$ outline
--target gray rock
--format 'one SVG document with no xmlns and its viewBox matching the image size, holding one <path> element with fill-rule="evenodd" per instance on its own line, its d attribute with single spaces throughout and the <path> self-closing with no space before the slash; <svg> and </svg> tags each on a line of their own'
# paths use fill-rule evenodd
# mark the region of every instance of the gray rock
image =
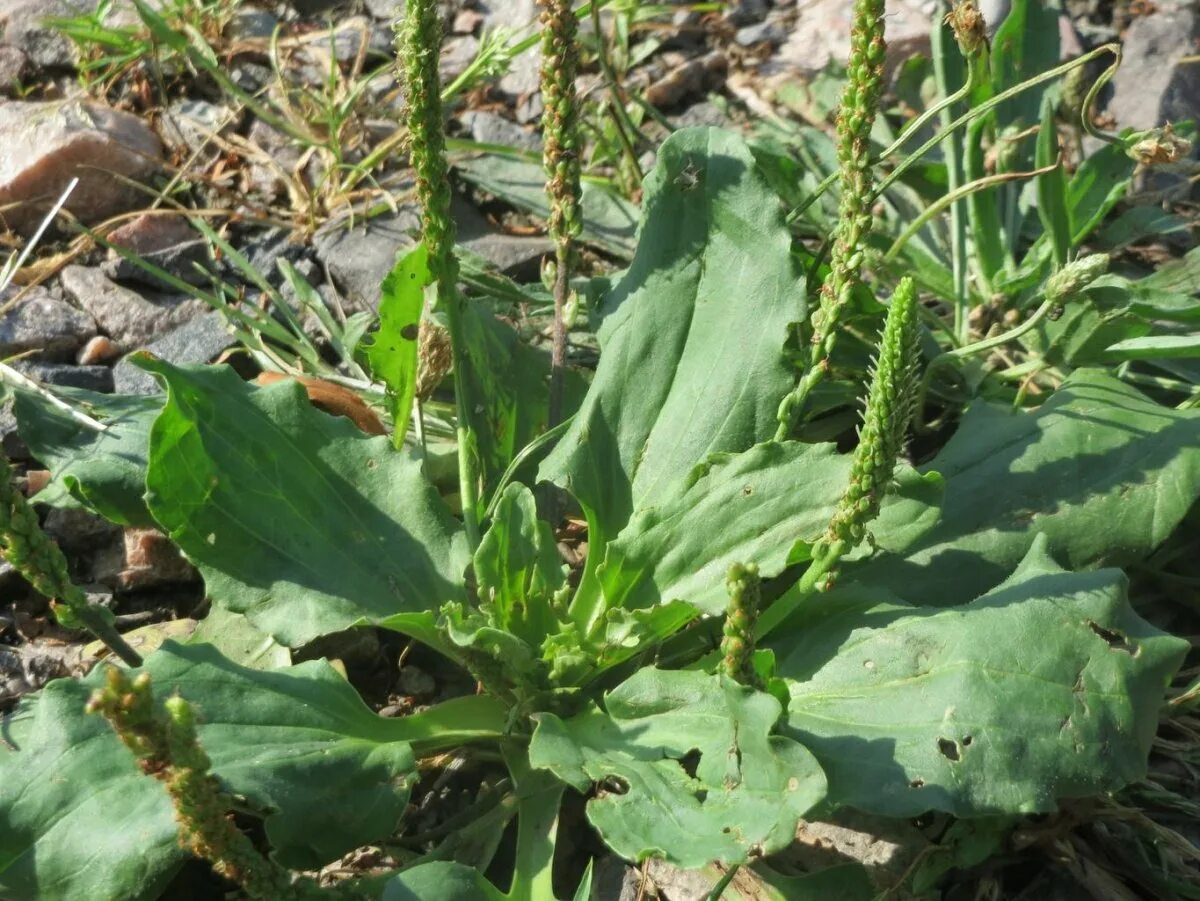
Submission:
<svg viewBox="0 0 1200 901">
<path fill-rule="evenodd" d="M 29 351 L 37 351 L 38 359 L 54 361 L 69 361 L 79 347 L 96 333 L 96 324 L 90 316 L 53 297 L 44 288 L 33 288 L 13 307 L 0 316 L 0 359 Z M 11 290 L 4 300 L 14 296 Z"/>
<path fill-rule="evenodd" d="M 47 511 L 43 527 L 47 534 L 56 541 L 63 550 L 72 554 L 87 552 L 103 546 L 121 534 L 122 528 L 109 522 L 101 517 L 82 507 L 52 507 Z"/>
<path fill-rule="evenodd" d="M 723 108 L 710 100 L 706 100 L 692 105 L 679 115 L 671 118 L 672 123 L 678 128 L 695 127 L 719 127 L 723 128 L 731 126 L 731 120 Z"/>
<path fill-rule="evenodd" d="M 175 364 L 196 364 L 210 362 L 224 351 L 236 344 L 236 339 L 228 329 L 222 313 L 217 310 L 196 317 L 150 344 L 146 349 L 162 359 Z M 156 394 L 161 390 L 156 380 L 147 373 L 136 367 L 126 359 L 122 359 L 113 369 L 116 392 L 123 394 Z"/>
<path fill-rule="evenodd" d="M 385 20 L 392 20 L 402 15 L 405 8 L 405 0 L 365 0 L 365 6 L 368 12 L 375 18 Z"/>
<path fill-rule="evenodd" d="M 314 246 L 318 259 L 324 264 L 346 297 L 347 310 L 372 310 L 378 305 L 380 284 L 394 264 L 397 254 L 414 246 L 413 234 L 420 230 L 420 211 L 415 205 L 401 206 L 398 214 L 377 217 L 348 229 L 344 221 L 336 221 L 326 226 L 315 235 Z"/>
<path fill-rule="evenodd" d="M 114 385 L 112 370 L 109 366 L 93 365 L 78 365 L 24 361 L 13 363 L 14 368 L 40 384 L 73 387 L 104 393 L 112 393 Z"/>
<path fill-rule="evenodd" d="M 0 95 L 11 96 L 19 85 L 28 65 L 28 59 L 25 53 L 18 47 L 0 44 Z"/>
<path fill-rule="evenodd" d="M 232 127 L 235 118 L 227 107 L 201 100 L 183 99 L 171 103 L 166 109 L 160 127 L 161 134 L 168 147 L 188 154 L 200 152 L 211 158 L 220 152 L 213 144 L 213 137 Z"/>
<path fill-rule="evenodd" d="M 378 305 L 381 283 L 393 266 L 398 255 L 415 246 L 414 236 L 420 229 L 419 210 L 414 206 L 402 207 L 398 215 L 381 216 L 348 230 L 343 222 L 333 224 L 317 234 L 315 244 L 318 259 L 326 265 L 337 284 L 346 296 L 348 310 L 372 310 Z M 457 197 L 451 210 L 458 230 L 458 245 L 482 257 L 508 275 L 524 274 L 536 276 L 536 262 L 554 246 L 545 238 L 506 235 L 496 229 L 476 209 Z"/>
<path fill-rule="evenodd" d="M 766 18 L 769 8 L 767 0 L 737 0 L 728 4 L 724 17 L 726 21 L 735 26 L 746 26 L 760 22 Z"/>
<path fill-rule="evenodd" d="M 461 122 L 469 131 L 472 139 L 480 143 L 501 145 L 531 151 L 541 151 L 541 140 L 539 135 L 505 117 L 491 111 L 468 111 L 461 116 Z"/>
<path fill-rule="evenodd" d="M 401 692 L 409 696 L 426 697 L 433 695 L 437 687 L 434 678 L 420 668 L 407 663 L 400 671 L 398 682 L 398 687 Z"/>
<path fill-rule="evenodd" d="M 248 40 L 270 38 L 279 23 L 279 19 L 273 13 L 263 9 L 252 7 L 243 7 L 236 10 L 226 29 L 228 36 L 235 40 Z"/>
<path fill-rule="evenodd" d="M 1200 38 L 1200 10 L 1193 4 L 1173 7 L 1163 2 L 1158 10 L 1133 20 L 1125 35 L 1122 65 L 1112 80 L 1113 94 L 1106 110 L 1116 117 L 1118 126 L 1146 129 L 1167 123 L 1200 118 L 1200 66 L 1182 61 L 1183 57 L 1194 55 Z"/>
<path fill-rule="evenodd" d="M 101 330 L 127 351 L 138 348 L 206 311 L 208 307 L 203 301 L 185 296 L 143 294 L 113 283 L 100 269 L 73 265 L 65 268 L 61 275 L 63 289 L 67 296 L 94 318 Z"/>
<path fill-rule="evenodd" d="M 12 411 L 12 397 L 0 404 L 0 450 L 11 460 L 18 460 L 23 461 L 31 459 L 31 453 L 28 447 L 18 433 L 17 423 Z"/>
<path fill-rule="evenodd" d="M 191 284 L 199 284 L 205 281 L 205 275 L 197 270 L 195 264 L 207 262 L 207 246 L 205 240 L 195 232 L 187 221 L 173 216 L 152 215 L 148 213 L 137 217 L 108 233 L 108 243 L 126 250 L 170 274 Z M 161 290 L 175 290 L 174 286 L 110 249 L 102 268 L 106 276 L 119 281 L 134 281 Z"/>
<path fill-rule="evenodd" d="M 766 43 L 777 46 L 783 43 L 787 38 L 788 32 L 783 23 L 777 20 L 768 19 L 761 22 L 739 28 L 735 34 L 735 42 L 744 47 L 751 47 Z"/>
<path fill-rule="evenodd" d="M 0 205 L 13 205 L 3 216 L 10 227 L 23 232 L 31 232 L 74 177 L 80 180 L 65 207 L 86 223 L 98 221 L 145 203 L 145 196 L 135 188 L 112 177 L 116 174 L 134 182 L 145 182 L 158 170 L 163 148 L 159 139 L 139 117 L 96 104 L 77 101 L 32 102 L 6 101 L 0 104 Z"/>
</svg>

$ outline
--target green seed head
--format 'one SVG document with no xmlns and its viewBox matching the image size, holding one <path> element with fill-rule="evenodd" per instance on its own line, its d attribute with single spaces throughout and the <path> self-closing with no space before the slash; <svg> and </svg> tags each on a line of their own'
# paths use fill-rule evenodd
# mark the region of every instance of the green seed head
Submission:
<svg viewBox="0 0 1200 901">
<path fill-rule="evenodd" d="M 1047 279 L 1044 289 L 1045 299 L 1055 302 L 1067 301 L 1102 275 L 1107 272 L 1110 260 L 1106 253 L 1097 253 L 1074 260 Z"/>
<path fill-rule="evenodd" d="M 755 686 L 758 680 L 753 667 L 754 647 L 754 631 L 760 600 L 760 580 L 757 566 L 752 564 L 743 565 L 735 563 L 729 567 L 726 583 L 730 599 L 724 626 L 721 646 L 722 660 L 719 671 L 740 684 Z"/>
<path fill-rule="evenodd" d="M 436 0 L 409 0 L 398 29 L 397 44 L 400 73 L 406 91 L 411 163 L 415 174 L 417 196 L 422 208 L 423 237 L 429 253 L 429 265 L 438 286 L 439 303 L 448 302 L 457 280 L 457 261 L 454 254 L 455 228 L 450 213 L 451 198 L 442 114 L 440 79 L 438 65 L 442 34 L 439 6 Z"/>
<path fill-rule="evenodd" d="M 841 543 L 848 547 L 856 546 L 865 537 L 867 525 L 877 516 L 882 498 L 891 485 L 896 463 L 902 451 L 916 393 L 916 375 L 918 324 L 918 305 L 915 286 L 911 278 L 904 278 L 898 287 L 892 300 L 878 351 L 878 359 L 868 395 L 859 444 L 854 453 L 849 484 L 831 521 L 824 539 L 827 544 Z"/>
</svg>

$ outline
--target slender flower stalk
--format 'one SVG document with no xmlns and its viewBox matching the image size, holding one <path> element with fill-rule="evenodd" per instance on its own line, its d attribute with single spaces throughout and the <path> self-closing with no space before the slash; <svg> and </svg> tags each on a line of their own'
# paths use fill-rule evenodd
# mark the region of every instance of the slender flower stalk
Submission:
<svg viewBox="0 0 1200 901">
<path fill-rule="evenodd" d="M 541 87 L 544 109 L 542 120 L 543 134 L 543 159 L 547 178 L 546 189 L 550 206 L 548 231 L 556 249 L 554 276 L 554 317 L 548 426 L 553 427 L 561 420 L 563 385 L 567 341 L 565 310 L 569 295 L 569 280 L 575 254 L 574 242 L 581 230 L 580 187 L 581 168 L 578 106 L 575 87 L 579 66 L 576 17 L 571 9 L 571 0 L 541 0 L 542 56 Z"/>
<path fill-rule="evenodd" d="M 123 661 L 134 666 L 141 665 L 141 658 L 118 633 L 107 610 L 90 604 L 82 590 L 70 580 L 66 559 L 61 550 L 41 529 L 35 512 L 13 482 L 12 471 L 6 459 L 0 456 L 0 554 L 41 594 L 53 600 L 56 617 L 66 627 L 87 629 Z"/>
<path fill-rule="evenodd" d="M 904 278 L 894 294 L 878 349 L 878 356 L 868 394 L 858 444 L 853 454 L 849 482 L 825 532 L 813 545 L 811 563 L 796 587 L 777 600 L 761 617 L 757 633 L 760 638 L 780 623 L 814 592 L 830 586 L 841 558 L 866 539 L 868 525 L 878 515 L 881 501 L 892 485 L 896 464 L 902 452 L 917 390 L 917 372 L 919 323 L 917 294 L 912 278 Z"/>
<path fill-rule="evenodd" d="M 837 342 L 840 324 L 855 287 L 860 283 L 863 258 L 872 223 L 871 208 L 874 187 L 869 154 L 869 138 L 877 113 L 883 86 L 883 66 L 886 47 L 884 36 L 884 0 L 855 0 L 847 78 L 836 125 L 840 183 L 839 220 L 834 234 L 830 260 L 831 271 L 821 288 L 818 310 L 812 316 L 812 342 L 809 367 L 797 386 L 780 404 L 776 440 L 784 440 L 792 429 L 810 393 L 827 375 L 830 357 Z"/>
<path fill-rule="evenodd" d="M 719 671 L 729 678 L 744 685 L 757 686 L 759 681 L 753 665 L 755 642 L 754 633 L 760 599 L 760 580 L 757 566 L 752 564 L 745 565 L 736 563 L 729 567 L 726 583 L 730 599 L 724 624 L 721 646 L 722 660 Z"/>
<path fill-rule="evenodd" d="M 108 668 L 106 685 L 94 692 L 87 706 L 89 712 L 102 714 L 135 757 L 141 770 L 164 784 L 171 798 L 180 828 L 180 843 L 194 854 L 210 862 L 217 873 L 239 884 L 251 899 L 299 899 L 313 897 L 319 892 L 315 883 L 293 880 L 290 872 L 257 852 L 249 838 L 236 828 L 230 817 L 232 802 L 210 771 L 212 763 L 197 740 L 194 711 L 182 697 L 169 697 L 161 707 L 155 704 L 149 674 L 143 673 L 134 678 L 117 667 Z"/>
<path fill-rule="evenodd" d="M 439 6 L 436 0 L 409 0 L 397 34 L 400 73 L 406 90 L 411 163 L 415 173 L 416 191 L 422 210 L 422 228 L 430 270 L 436 285 L 436 307 L 445 317 L 451 347 L 457 415 L 460 486 L 464 523 L 471 548 L 479 545 L 478 508 L 479 489 L 465 373 L 468 362 L 463 325 L 463 296 L 457 291 L 458 263 L 455 254 L 455 226 L 450 213 L 451 195 L 447 162 L 438 66 L 442 35 Z"/>
</svg>

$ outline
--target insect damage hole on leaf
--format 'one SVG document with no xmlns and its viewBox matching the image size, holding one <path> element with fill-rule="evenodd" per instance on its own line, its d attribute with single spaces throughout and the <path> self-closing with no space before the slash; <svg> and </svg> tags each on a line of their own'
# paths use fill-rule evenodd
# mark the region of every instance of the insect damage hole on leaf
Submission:
<svg viewBox="0 0 1200 901">
<path fill-rule="evenodd" d="M 961 759 L 960 747 L 957 742 L 950 739 L 942 738 L 938 738 L 937 743 L 939 752 L 950 761 L 956 762 Z"/>
<path fill-rule="evenodd" d="M 1087 624 L 1091 631 L 1107 643 L 1111 649 L 1136 656 L 1138 651 L 1138 646 L 1118 631 L 1106 628 L 1092 620 L 1088 620 Z"/>
</svg>

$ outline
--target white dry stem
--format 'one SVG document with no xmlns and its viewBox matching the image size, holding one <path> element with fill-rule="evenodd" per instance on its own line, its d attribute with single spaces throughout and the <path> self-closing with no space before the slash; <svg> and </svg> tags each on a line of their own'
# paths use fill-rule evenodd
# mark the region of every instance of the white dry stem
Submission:
<svg viewBox="0 0 1200 901">
<path fill-rule="evenodd" d="M 0 382 L 11 384 L 36 394 L 80 424 L 96 431 L 106 431 L 108 426 L 77 410 L 53 394 L 43 386 L 4 363 L 0 362 Z M 59 213 L 78 184 L 78 178 L 73 178 L 19 255 L 11 255 L 0 272 L 0 295 L 7 291 L 16 275 L 42 237 L 52 221 Z"/>
</svg>

